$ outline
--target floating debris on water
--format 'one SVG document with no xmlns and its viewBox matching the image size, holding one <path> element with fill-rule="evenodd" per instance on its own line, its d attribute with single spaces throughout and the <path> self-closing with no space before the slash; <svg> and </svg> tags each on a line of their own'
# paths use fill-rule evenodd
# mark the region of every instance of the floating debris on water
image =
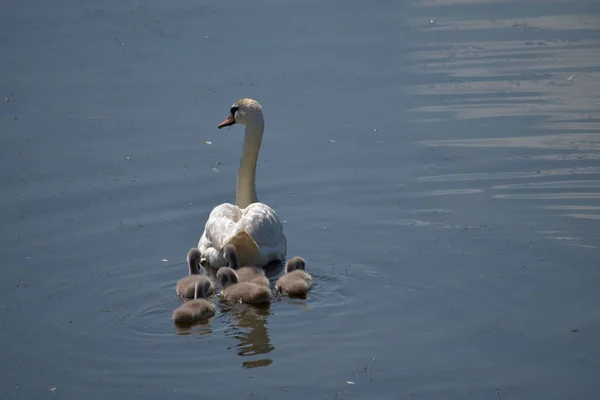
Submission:
<svg viewBox="0 0 600 400">
<path fill-rule="evenodd" d="M 212 142 L 207 140 L 203 142 L 206 144 L 209 145 L 213 144 L 212 143 Z"/>
</svg>

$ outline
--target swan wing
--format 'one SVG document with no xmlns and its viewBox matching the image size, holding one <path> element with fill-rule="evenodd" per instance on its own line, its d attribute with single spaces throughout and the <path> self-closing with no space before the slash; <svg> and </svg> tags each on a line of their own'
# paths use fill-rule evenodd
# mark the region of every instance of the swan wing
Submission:
<svg viewBox="0 0 600 400">
<path fill-rule="evenodd" d="M 274 260 L 283 260 L 287 252 L 287 242 L 283 231 L 283 227 L 275 211 L 264 203 L 254 203 L 242 210 L 234 204 L 225 203 L 216 207 L 211 213 L 206 223 L 204 232 L 198 244 L 203 259 L 216 268 L 227 265 L 222 253 L 222 248 L 229 243 L 235 245 L 238 253 L 238 259 L 241 265 L 252 265 L 263 266 Z"/>
<path fill-rule="evenodd" d="M 198 247 L 202 255 L 202 265 L 206 262 L 210 265 L 216 268 L 227 265 L 227 262 L 221 253 L 221 249 L 230 237 L 234 235 L 237 230 L 239 221 L 242 215 L 241 210 L 235 204 L 225 203 L 215 207 L 211 212 L 206 222 L 204 231 L 198 243 Z"/>
<path fill-rule="evenodd" d="M 270 207 L 263 203 L 254 203 L 242 210 L 241 222 L 243 225 L 243 230 L 254 239 L 260 250 L 258 255 L 251 265 L 263 266 L 274 260 L 283 260 L 287 252 L 287 241 L 283 231 L 283 226 L 276 212 Z"/>
</svg>

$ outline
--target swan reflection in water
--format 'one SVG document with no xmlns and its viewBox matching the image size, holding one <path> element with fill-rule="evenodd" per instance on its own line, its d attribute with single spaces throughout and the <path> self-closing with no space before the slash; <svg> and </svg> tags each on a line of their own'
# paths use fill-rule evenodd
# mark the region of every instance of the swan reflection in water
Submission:
<svg viewBox="0 0 600 400">
<path fill-rule="evenodd" d="M 274 350 L 275 346 L 271 343 L 267 328 L 268 318 L 271 313 L 270 304 L 262 305 L 232 304 L 223 302 L 221 305 L 221 313 L 229 313 L 232 317 L 232 325 L 226 329 L 226 336 L 237 338 L 238 342 L 233 348 L 237 349 L 237 354 L 243 357 L 258 356 L 263 354 L 267 354 Z M 259 359 L 244 361 L 241 366 L 248 368 L 262 367 L 270 365 L 273 361 L 268 358 L 259 358 Z"/>
<path fill-rule="evenodd" d="M 274 350 L 275 346 L 271 344 L 266 326 L 268 321 L 268 316 L 271 315 L 270 304 L 258 305 L 241 304 L 241 303 L 232 304 L 223 300 L 217 300 L 221 314 L 227 314 L 232 316 L 231 323 L 225 330 L 226 336 L 233 337 L 239 341 L 233 348 L 237 348 L 237 354 L 244 357 L 266 354 Z M 211 325 L 212 320 L 206 323 L 182 324 L 174 324 L 178 335 L 185 335 L 194 334 L 207 335 L 213 333 Z M 272 359 L 259 359 L 255 360 L 244 361 L 242 365 L 247 368 L 252 368 L 266 366 L 272 363 Z"/>
<path fill-rule="evenodd" d="M 259 356 L 262 354 L 267 354 L 274 350 L 275 346 L 271 344 L 266 325 L 268 324 L 268 318 L 271 314 L 270 304 L 245 304 L 237 303 L 233 304 L 222 299 L 219 303 L 220 314 L 226 314 L 231 315 L 231 325 L 225 329 L 225 334 L 229 337 L 235 337 L 239 342 L 234 346 L 228 349 L 235 348 L 238 355 L 244 357 Z M 271 282 L 278 277 L 283 270 L 284 266 L 282 262 L 276 261 L 270 263 L 263 267 L 267 276 Z M 273 360 L 266 358 L 260 358 L 242 362 L 242 367 L 249 368 L 263 367 L 272 364 Z M 218 269 L 208 266 L 204 268 L 206 274 L 215 280 Z"/>
<path fill-rule="evenodd" d="M 175 330 L 177 335 L 188 335 L 192 334 L 207 335 L 212 334 L 213 330 L 209 322 L 207 323 L 180 324 L 174 323 Z"/>
</svg>

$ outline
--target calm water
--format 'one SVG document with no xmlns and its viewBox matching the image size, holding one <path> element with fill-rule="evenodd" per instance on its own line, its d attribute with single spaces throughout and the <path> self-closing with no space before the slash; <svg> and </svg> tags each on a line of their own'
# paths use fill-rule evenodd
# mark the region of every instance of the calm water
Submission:
<svg viewBox="0 0 600 400">
<path fill-rule="evenodd" d="M 162 1 L 4 1 L 0 9 L 0 95 L 0 158 L 2 241 L 0 394 L 6 398 L 147 398 L 324 399 L 593 398 L 598 394 L 600 364 L 600 269 L 600 3 L 564 0 L 527 2 L 468 0 L 394 2 Z M 265 309 L 221 306 L 210 324 L 179 332 L 172 324 L 171 311 L 180 304 L 173 286 L 186 273 L 185 254 L 197 242 L 211 208 L 234 198 L 243 129 L 216 130 L 234 100 L 248 95 L 262 102 L 267 124 L 259 164 L 258 197 L 276 209 L 285 224 L 290 256 L 305 256 L 316 283 L 307 301 L 279 299 Z"/>
</svg>

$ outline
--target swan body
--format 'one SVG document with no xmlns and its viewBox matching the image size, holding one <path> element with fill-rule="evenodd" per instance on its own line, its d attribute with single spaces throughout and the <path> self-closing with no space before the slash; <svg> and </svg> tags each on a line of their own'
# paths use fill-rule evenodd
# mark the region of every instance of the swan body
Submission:
<svg viewBox="0 0 600 400">
<path fill-rule="evenodd" d="M 225 203 L 215 207 L 210 214 L 205 225 L 203 233 L 198 243 L 198 247 L 201 253 L 201 266 L 218 268 L 228 265 L 222 250 L 228 244 L 232 244 L 236 248 L 240 265 L 265 266 L 271 262 L 284 259 L 287 252 L 287 241 L 283 231 L 283 226 L 276 212 L 269 206 L 258 201 L 255 186 L 256 167 L 264 129 L 264 121 L 262 107 L 254 100 L 245 98 L 235 102 L 231 108 L 229 117 L 218 126 L 218 129 L 238 123 L 246 126 L 243 152 L 238 172 L 236 195 L 236 204 Z"/>
<path fill-rule="evenodd" d="M 249 282 L 268 287 L 270 286 L 269 280 L 266 276 L 265 272 L 262 268 L 253 266 L 240 266 L 237 260 L 237 252 L 235 246 L 229 244 L 224 247 L 225 257 L 228 263 L 228 266 L 234 270 L 238 277 L 240 282 Z"/>
<path fill-rule="evenodd" d="M 299 296 L 297 297 L 305 296 L 312 286 L 312 279 L 311 275 L 305 272 L 305 262 L 303 258 L 299 257 L 295 257 L 287 261 L 286 266 L 286 274 L 281 277 L 276 283 L 275 290 L 289 296 Z"/>
<path fill-rule="evenodd" d="M 246 283 L 247 282 L 253 283 L 255 284 L 269 288 L 270 284 L 270 283 L 269 279 L 265 276 L 260 276 L 252 275 L 244 278 Z M 248 268 L 255 268 L 253 267 L 242 267 L 243 269 Z M 241 279 L 243 278 L 240 278 L 243 283 L 245 281 Z"/>
<path fill-rule="evenodd" d="M 207 294 L 210 295 L 214 294 L 215 290 L 214 284 L 206 277 L 200 274 L 200 270 L 199 265 L 201 257 L 201 252 L 197 248 L 193 248 L 188 251 L 187 259 L 189 270 L 189 275 L 179 280 L 176 286 L 176 291 L 178 295 L 185 298 L 192 299 L 195 297 L 195 284 L 199 281 L 208 281 L 208 289 Z"/>
<path fill-rule="evenodd" d="M 239 282 L 239 279 L 235 271 L 229 267 L 221 267 L 217 273 L 217 278 L 221 281 L 223 288 L 222 295 L 225 300 L 241 303 L 254 304 L 269 303 L 271 295 L 269 288 L 267 287 L 250 282 Z"/>
<path fill-rule="evenodd" d="M 204 321 L 214 316 L 216 311 L 214 305 L 206 299 L 210 285 L 208 284 L 210 283 L 207 279 L 197 281 L 194 286 L 194 299 L 186 302 L 173 311 L 172 320 L 177 324 L 191 324 L 200 321 Z"/>
</svg>

